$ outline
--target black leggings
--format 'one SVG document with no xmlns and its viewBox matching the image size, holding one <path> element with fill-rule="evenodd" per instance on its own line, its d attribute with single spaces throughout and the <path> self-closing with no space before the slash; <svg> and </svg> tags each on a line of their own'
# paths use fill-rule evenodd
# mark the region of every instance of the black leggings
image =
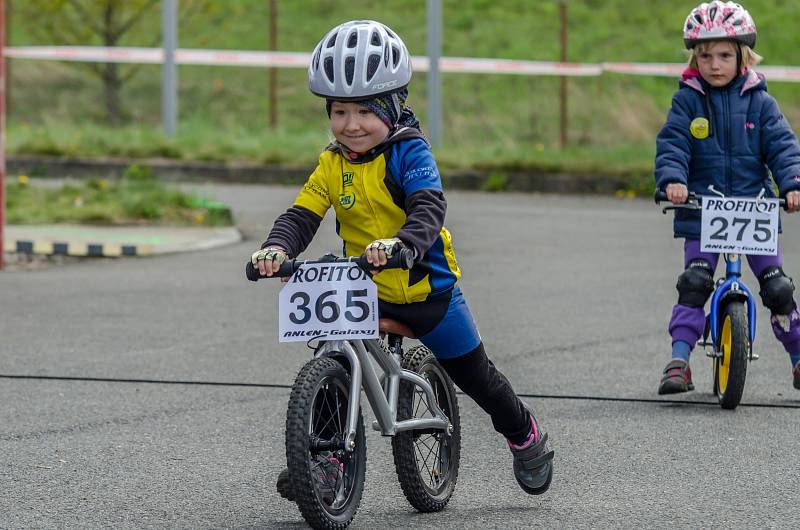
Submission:
<svg viewBox="0 0 800 530">
<path fill-rule="evenodd" d="M 491 418 L 495 430 L 515 442 L 521 442 L 528 435 L 530 424 L 529 415 L 524 405 L 516 395 L 509 381 L 493 364 L 488 358 L 481 342 L 475 349 L 461 356 L 445 359 L 437 359 L 456 385 L 479 405 Z M 404 323 L 410 327 L 417 337 L 424 336 L 437 326 L 444 317 L 450 304 L 452 290 L 441 296 L 421 302 L 406 304 L 394 304 L 383 301 L 379 302 L 379 311 L 381 318 L 390 318 Z"/>
<path fill-rule="evenodd" d="M 438 361 L 456 385 L 479 405 L 490 416 L 495 430 L 514 442 L 520 442 L 527 436 L 530 426 L 529 414 L 523 403 L 517 396 L 507 378 L 487 359 L 482 342 L 478 347 L 465 355 L 450 359 L 439 359 Z"/>
</svg>

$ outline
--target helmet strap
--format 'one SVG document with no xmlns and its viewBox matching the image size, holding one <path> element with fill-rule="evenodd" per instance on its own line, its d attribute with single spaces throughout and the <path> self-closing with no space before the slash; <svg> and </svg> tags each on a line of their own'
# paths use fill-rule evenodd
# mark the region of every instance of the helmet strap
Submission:
<svg viewBox="0 0 800 530">
<path fill-rule="evenodd" d="M 398 118 L 398 120 L 402 113 L 401 101 L 396 91 L 391 94 L 391 100 L 395 110 L 395 114 Z M 395 122 L 395 126 L 397 125 Z"/>
<path fill-rule="evenodd" d="M 742 54 L 741 45 L 739 42 L 735 42 L 736 48 L 737 71 L 737 77 L 742 74 L 743 62 L 743 58 Z"/>
</svg>

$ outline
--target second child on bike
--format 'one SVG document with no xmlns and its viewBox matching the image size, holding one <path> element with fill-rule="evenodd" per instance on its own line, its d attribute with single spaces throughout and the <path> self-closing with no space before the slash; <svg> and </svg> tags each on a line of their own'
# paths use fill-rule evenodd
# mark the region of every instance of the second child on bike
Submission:
<svg viewBox="0 0 800 530">
<path fill-rule="evenodd" d="M 658 135 L 655 168 L 656 188 L 665 191 L 669 200 L 676 204 L 686 203 L 689 192 L 707 196 L 710 186 L 728 197 L 775 197 L 775 183 L 787 203 L 787 211 L 796 212 L 800 206 L 800 145 L 773 97 L 768 94 L 764 76 L 752 69 L 762 58 L 753 51 L 756 41 L 756 27 L 750 14 L 740 4 L 715 0 L 700 5 L 691 11 L 684 24 L 684 44 L 691 54 L 665 124 Z M 700 211 L 678 210 L 675 215 L 674 236 L 684 239 L 684 270 L 677 282 L 678 302 L 673 309 L 668 329 L 672 339 L 672 358 L 665 368 L 658 390 L 660 395 L 694 390 L 688 356 L 705 330 L 704 306 L 714 288 L 713 275 L 720 255 L 700 251 Z M 794 283 L 784 272 L 781 250 L 774 256 L 748 256 L 748 264 L 759 282 L 762 302 L 770 310 L 773 332 L 790 356 L 794 388 L 800 389 L 800 316 L 793 295 Z"/>
<path fill-rule="evenodd" d="M 404 43 L 391 29 L 373 20 L 349 21 L 330 30 L 316 46 L 309 69 L 309 89 L 323 99 L 334 139 L 322 153 L 317 166 L 288 210 L 277 218 L 261 250 L 252 254 L 252 262 L 265 277 L 274 274 L 285 260 L 296 257 L 308 247 L 329 207 L 335 209 L 338 233 L 343 240 L 345 256 L 356 256 L 365 252 L 370 263 L 378 267 L 401 248 L 413 249 L 415 263 L 409 271 L 387 270 L 373 276 L 378 288 L 380 317 L 402 321 L 434 354 L 453 382 L 490 415 L 494 428 L 506 438 L 513 455 L 513 469 L 519 485 L 530 494 L 544 494 L 552 479 L 552 453 L 547 446 L 547 437 L 505 377 L 489 359 L 458 282 L 460 275 L 450 233 L 444 226 L 446 203 L 436 162 L 415 115 L 406 102 L 411 72 L 410 56 Z"/>
</svg>

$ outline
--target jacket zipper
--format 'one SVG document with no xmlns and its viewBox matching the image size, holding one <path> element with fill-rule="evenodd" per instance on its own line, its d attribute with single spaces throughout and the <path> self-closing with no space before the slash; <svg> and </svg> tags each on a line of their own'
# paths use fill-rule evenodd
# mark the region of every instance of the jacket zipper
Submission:
<svg viewBox="0 0 800 530">
<path fill-rule="evenodd" d="M 724 112 L 725 142 L 724 150 L 725 152 L 725 172 L 726 186 L 725 195 L 730 196 L 732 192 L 730 151 L 731 139 L 731 134 L 730 130 L 731 126 L 729 122 L 731 118 L 730 109 L 730 105 L 729 90 L 723 91 L 725 113 Z"/>
</svg>

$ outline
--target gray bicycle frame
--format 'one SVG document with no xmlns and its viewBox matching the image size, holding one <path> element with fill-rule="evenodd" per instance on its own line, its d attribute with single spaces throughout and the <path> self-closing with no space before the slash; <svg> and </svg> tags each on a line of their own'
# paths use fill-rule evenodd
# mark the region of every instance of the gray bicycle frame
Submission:
<svg viewBox="0 0 800 530">
<path fill-rule="evenodd" d="M 315 352 L 316 357 L 343 355 L 349 362 L 351 370 L 350 397 L 348 403 L 345 444 L 345 449 L 350 452 L 354 449 L 360 402 L 360 390 L 362 385 L 376 420 L 372 427 L 386 436 L 409 430 L 423 429 L 440 430 L 449 436 L 453 429 L 447 417 L 438 405 L 432 388 L 429 382 L 417 373 L 400 368 L 399 356 L 388 352 L 378 339 L 362 339 L 360 340 L 334 340 L 321 342 Z M 406 380 L 421 388 L 426 397 L 434 418 L 419 418 L 397 421 L 397 409 L 400 380 Z M 383 371 L 383 377 L 379 378 L 370 360 L 370 356 L 375 359 Z"/>
</svg>

